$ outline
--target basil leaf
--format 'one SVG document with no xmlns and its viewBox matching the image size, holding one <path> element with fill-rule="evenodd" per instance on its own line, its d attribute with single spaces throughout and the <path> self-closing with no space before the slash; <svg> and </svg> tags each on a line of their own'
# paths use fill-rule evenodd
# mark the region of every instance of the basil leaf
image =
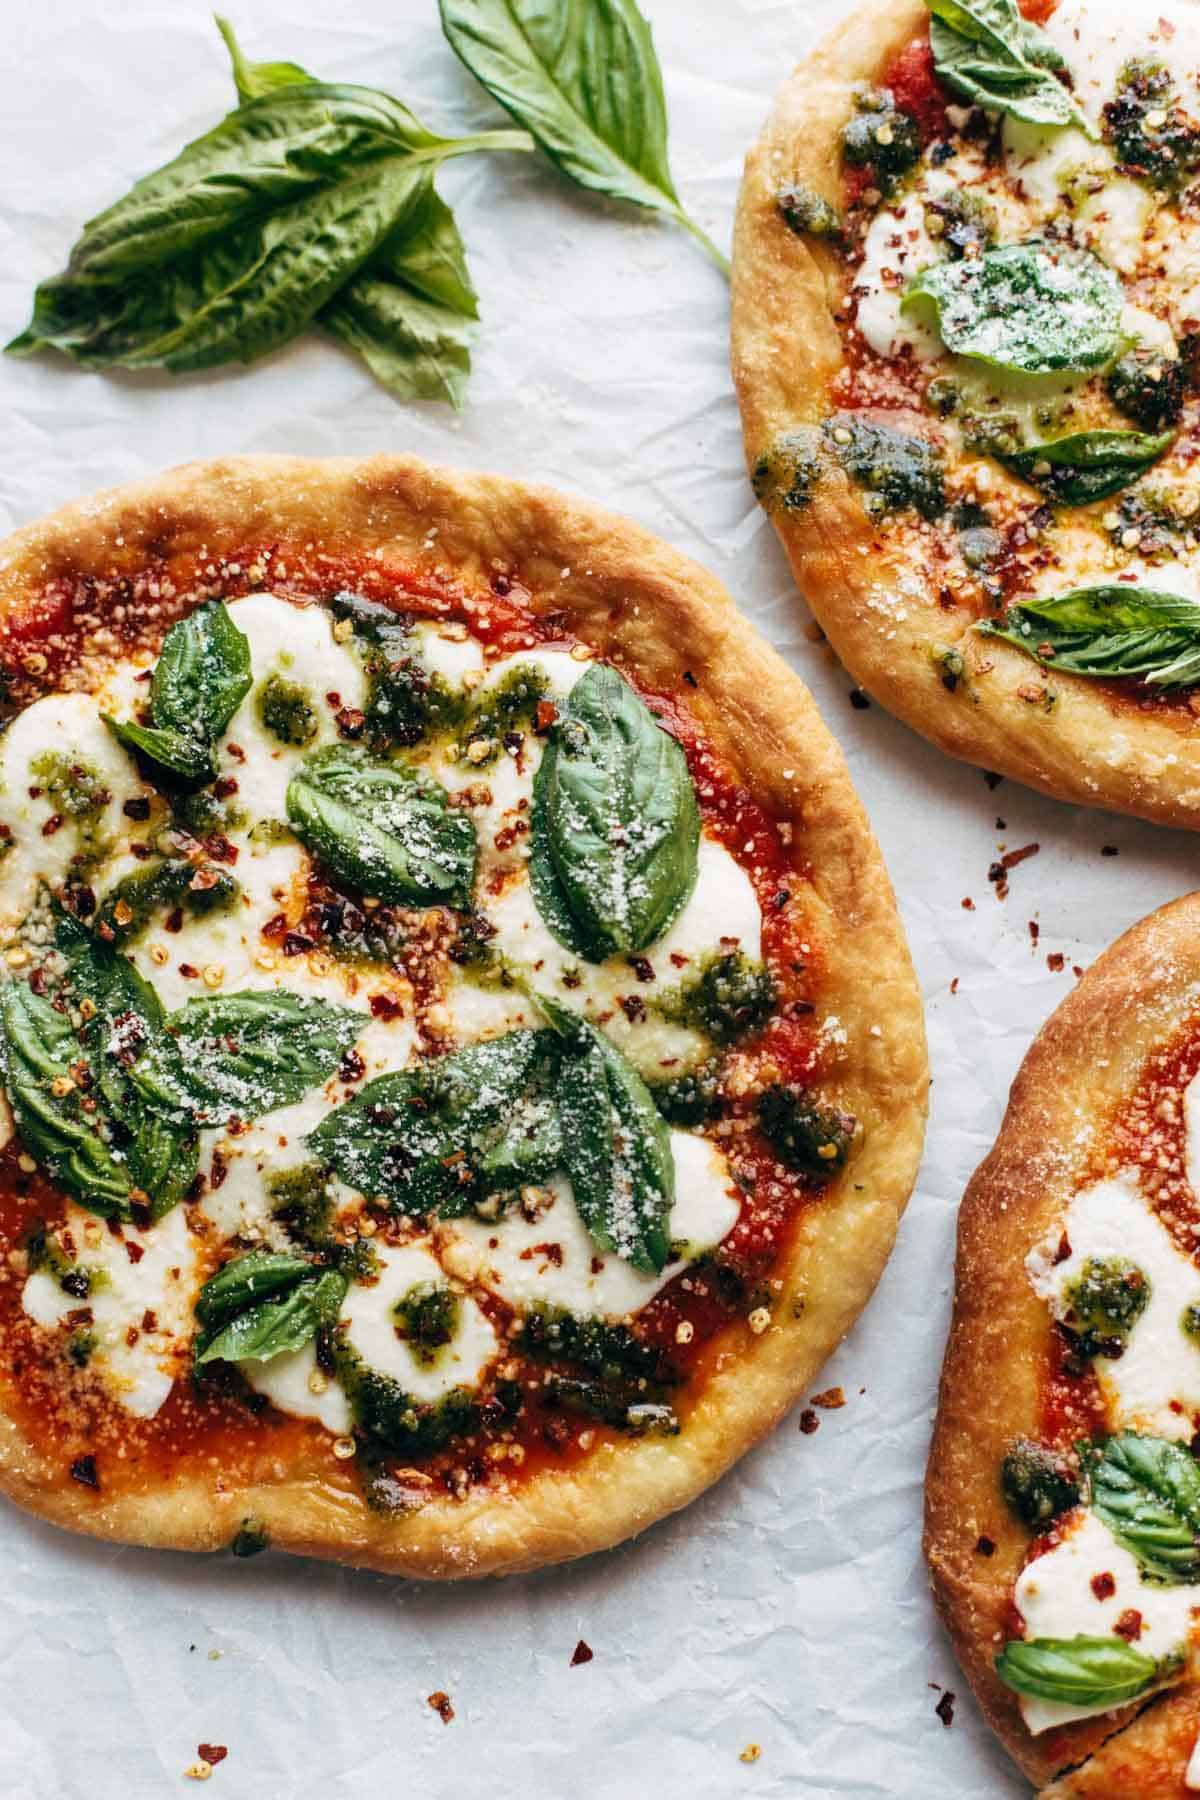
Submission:
<svg viewBox="0 0 1200 1800">
<path fill-rule="evenodd" d="M 214 768 L 210 747 L 200 740 L 185 732 L 121 721 L 108 714 L 101 714 L 105 725 L 125 748 L 147 759 L 158 771 L 177 776 L 189 782 L 206 781 L 213 777 Z"/>
<path fill-rule="evenodd" d="M 1192 1582 L 1200 1578 L 1200 1470 L 1195 1459 L 1183 1446 L 1170 1441 L 1128 1433 L 1109 1439 L 1093 1475 L 1092 1502 L 1095 1513 L 1149 1575 L 1168 1582 Z"/>
<path fill-rule="evenodd" d="M 1160 1667 L 1153 1658 L 1118 1638 L 1079 1636 L 1069 1639 L 1039 1638 L 1009 1642 L 995 1660 L 996 1673 L 1007 1686 L 1019 1693 L 1072 1706 L 1117 1707 L 1137 1697 L 1157 1680 Z"/>
<path fill-rule="evenodd" d="M 166 1019 L 163 1031 L 153 1039 L 129 1073 L 138 1090 L 155 1105 L 204 1125 L 222 1125 L 236 1119 L 249 1120 L 297 1100 L 329 1076 L 362 1030 L 362 1016 L 326 1003 L 278 991 L 244 992 L 192 999 Z"/>
<path fill-rule="evenodd" d="M 439 0 L 443 30 L 456 54 L 489 92 L 535 140 L 561 171 L 582 187 L 667 214 L 688 230 L 727 273 L 728 262 L 682 208 L 670 172 L 667 148 L 667 117 L 661 72 L 648 25 L 633 0 L 594 0 L 582 7 L 573 0 Z"/>
<path fill-rule="evenodd" d="M 696 883 L 700 814 L 683 750 L 659 725 L 643 702 L 614 670 L 595 664 L 577 683 L 563 707 L 534 779 L 530 877 L 538 912 L 557 939 L 587 961 L 598 962 L 619 951 L 639 952 L 663 934 L 685 905 Z"/>
<path fill-rule="evenodd" d="M 1076 125 L 1093 137 L 1097 134 L 1065 86 L 1052 73 L 1064 64 L 1051 40 L 1022 18 L 1014 0 L 925 0 L 931 14 L 930 39 L 936 73 L 957 95 L 988 110 L 1040 126 Z"/>
<path fill-rule="evenodd" d="M 911 280 L 900 305 L 907 311 L 933 310 L 946 350 L 993 366 L 1033 374 L 1088 371 L 1109 365 L 1125 345 L 1121 325 L 1124 297 L 1117 276 L 1088 251 L 1031 241 L 988 250 L 978 257 L 935 263 Z"/>
<path fill-rule="evenodd" d="M 403 1212 L 451 1217 L 463 1214 L 489 1193 L 543 1180 L 563 1163 L 562 1137 L 554 1095 L 559 1049 L 552 1033 L 519 1030 L 375 1079 L 328 1116 L 308 1137 L 309 1149 L 358 1192 L 386 1199 Z"/>
<path fill-rule="evenodd" d="M 303 1348 L 319 1330 L 335 1323 L 348 1283 L 345 1275 L 334 1269 L 323 1269 L 293 1255 L 257 1252 L 230 1261 L 201 1289 L 194 1308 L 203 1328 L 194 1348 L 194 1362 L 198 1367 L 214 1361 L 264 1361 Z"/>
<path fill-rule="evenodd" d="M 228 725 L 253 683 L 248 640 L 231 618 L 222 601 L 198 608 L 167 631 L 150 685 L 150 726 L 102 717 L 117 740 L 168 773 L 192 782 L 210 780 L 214 772 L 212 746 Z"/>
<path fill-rule="evenodd" d="M 1012 606 L 999 623 L 981 622 L 979 632 L 1015 645 L 1047 669 L 1101 679 L 1135 678 L 1165 690 L 1183 688 L 1200 681 L 1200 603 L 1180 596 L 1134 585 L 1101 584 L 1043 600 L 1026 600 Z"/>
<path fill-rule="evenodd" d="M 538 995 L 538 1003 L 568 1046 L 556 1088 L 562 1138 L 563 1166 L 570 1179 L 576 1208 L 595 1243 L 646 1273 L 660 1273 L 670 1255 L 669 1221 L 675 1193 L 675 1168 L 669 1133 L 644 1082 L 611 1042 L 598 1030 L 554 1001 Z"/>
<path fill-rule="evenodd" d="M 198 1320 L 209 1331 L 220 1330 L 242 1311 L 288 1291 L 314 1274 L 314 1263 L 297 1253 L 256 1251 L 235 1258 L 227 1262 L 204 1284 L 196 1298 L 194 1308 Z"/>
<path fill-rule="evenodd" d="M 128 1077 L 128 1066 L 143 1044 L 161 1029 L 164 1015 L 157 994 L 127 959 L 102 943 L 68 913 L 56 907 L 55 946 L 65 961 L 64 992 L 72 1006 L 92 1012 L 80 1027 L 79 1038 L 93 1077 L 93 1097 L 105 1107 L 108 1136 L 124 1159 L 130 1185 L 148 1196 L 152 1219 L 160 1218 L 186 1195 L 198 1169 L 199 1141 L 192 1127 L 167 1117 L 149 1105 Z"/>
<path fill-rule="evenodd" d="M 1103 499 L 1131 483 L 1169 449 L 1177 436 L 1172 430 L 1155 436 L 1127 430 L 1095 430 L 1078 433 L 1029 447 L 1000 459 L 1009 469 L 1057 501 L 1068 504 L 1085 504 Z"/>
<path fill-rule="evenodd" d="M 295 833 L 335 877 L 357 891 L 387 902 L 410 906 L 443 905 L 464 907 L 469 904 L 476 860 L 475 828 L 466 812 L 450 809 L 445 790 L 401 764 L 377 762 L 357 746 L 329 745 L 307 757 L 288 785 L 286 800 L 288 819 Z"/>
<path fill-rule="evenodd" d="M 322 309 L 318 322 L 365 360 L 373 375 L 399 399 L 444 399 L 461 408 L 470 369 L 470 325 L 478 316 L 477 298 L 466 265 L 465 249 L 453 215 L 427 177 L 402 229 L 392 234 L 377 256 Z"/>
<path fill-rule="evenodd" d="M 80 1091 L 71 1071 L 80 1060 L 80 1048 L 70 1021 L 47 1000 L 20 983 L 11 982 L 0 992 L 0 1028 L 3 1034 L 4 1080 L 18 1135 L 55 1183 L 90 1210 L 104 1217 L 129 1217 L 129 1170 L 111 1142 L 101 1115 L 85 1111 Z M 66 1093 L 55 1094 L 54 1084 L 70 1083 Z"/>
<path fill-rule="evenodd" d="M 249 641 L 233 621 L 223 601 L 198 608 L 174 624 L 166 634 L 150 687 L 151 714 L 157 728 L 191 733 L 210 743 L 224 732 L 251 687 L 253 681 Z"/>
<path fill-rule="evenodd" d="M 235 85 L 240 103 L 247 103 L 285 86 L 312 82 L 316 79 L 297 64 L 286 61 L 251 63 L 246 60 L 238 44 L 230 21 L 219 15 L 214 15 L 214 20 L 229 53 Z"/>
</svg>

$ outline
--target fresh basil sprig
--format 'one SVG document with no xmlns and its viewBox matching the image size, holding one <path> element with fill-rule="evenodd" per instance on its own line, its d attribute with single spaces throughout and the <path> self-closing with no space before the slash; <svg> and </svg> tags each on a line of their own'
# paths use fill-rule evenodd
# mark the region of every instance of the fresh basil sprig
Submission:
<svg viewBox="0 0 1200 1800">
<path fill-rule="evenodd" d="M 1031 374 L 1093 371 L 1113 362 L 1125 345 L 1122 329 L 1123 293 L 1116 275 L 1089 251 L 1034 241 L 990 249 L 976 257 L 934 263 L 918 273 L 908 285 L 901 303 L 904 311 L 932 312 L 947 351 L 996 367 Z"/>
<path fill-rule="evenodd" d="M 347 1289 L 347 1277 L 335 1268 L 322 1267 L 292 1253 L 252 1252 L 227 1262 L 200 1290 L 194 1309 L 201 1328 L 194 1347 L 194 1362 L 198 1367 L 214 1362 L 266 1362 L 282 1354 L 302 1349 L 321 1329 L 329 1329 L 335 1323 Z"/>
<path fill-rule="evenodd" d="M 490 1193 L 545 1179 L 563 1164 L 563 1141 L 555 1092 L 560 1048 L 552 1032 L 520 1030 L 376 1078 L 334 1111 L 308 1136 L 309 1149 L 357 1191 L 386 1199 L 403 1212 L 451 1217 L 464 1213 Z"/>
<path fill-rule="evenodd" d="M 1102 584 L 1042 600 L 1026 600 L 1013 605 L 999 622 L 980 622 L 979 633 L 1013 644 L 1047 669 L 1099 679 L 1135 678 L 1166 691 L 1184 688 L 1200 682 L 1200 602 L 1137 585 Z"/>
<path fill-rule="evenodd" d="M 1136 1698 L 1160 1678 L 1160 1666 L 1154 1658 L 1117 1637 L 1093 1637 L 1082 1635 L 1069 1639 L 1039 1638 L 1009 1641 L 995 1661 L 996 1673 L 1007 1686 L 1019 1693 L 1072 1706 L 1118 1707 Z"/>
<path fill-rule="evenodd" d="M 593 1240 L 643 1272 L 660 1273 L 670 1255 L 669 1220 L 675 1194 L 675 1167 L 669 1132 L 643 1080 L 603 1033 L 553 1000 L 538 995 L 538 1004 L 568 1048 L 559 1075 L 557 1093 L 565 1170 L 570 1178 L 575 1204 Z"/>
<path fill-rule="evenodd" d="M 728 261 L 683 209 L 670 172 L 667 147 L 667 119 L 662 77 L 649 26 L 633 0 L 591 0 L 582 7 L 573 0 L 439 0 L 443 31 L 464 64 L 568 177 L 586 188 L 669 215 L 701 244 L 717 266 L 728 273 Z"/>
<path fill-rule="evenodd" d="M 1146 1574 L 1166 1582 L 1193 1582 L 1200 1578 L 1200 1467 L 1185 1446 L 1167 1440 L 1127 1433 L 1109 1439 L 1092 1474 L 1092 1508 L 1121 1544 L 1132 1553 Z"/>
<path fill-rule="evenodd" d="M 1106 498 L 1133 482 L 1168 450 L 1177 436 L 1173 431 L 1150 435 L 1128 430 L 1102 429 L 1082 432 L 1030 446 L 1001 458 L 1006 467 L 1056 501 L 1071 505 L 1083 505 Z"/>
<path fill-rule="evenodd" d="M 168 1017 L 129 1072 L 134 1085 L 153 1105 L 198 1124 L 214 1126 L 252 1118 L 295 1101 L 330 1075 L 363 1029 L 363 1016 L 327 1003 L 281 991 L 248 991 L 194 998 Z"/>
<path fill-rule="evenodd" d="M 1055 127 L 1074 124 L 1094 138 L 1097 134 L 1066 87 L 1055 76 L 1065 65 L 1056 47 L 1040 29 L 1022 17 L 1014 0 L 925 0 L 931 14 L 930 39 L 936 73 L 960 97 L 987 110 L 1009 115 L 1030 124 Z"/>
<path fill-rule="evenodd" d="M 150 726 L 103 716 L 107 726 L 122 744 L 149 760 L 159 770 L 188 781 L 206 781 L 214 775 L 213 748 L 253 684 L 248 640 L 231 618 L 222 601 L 199 607 L 168 630 L 150 683 Z"/>
<path fill-rule="evenodd" d="M 596 963 L 619 951 L 639 952 L 661 936 L 685 905 L 696 883 L 700 819 L 693 784 L 682 749 L 661 727 L 635 691 L 611 668 L 595 664 L 577 683 L 562 708 L 534 779 L 530 875 L 537 911 L 556 938 L 577 955 Z"/>
<path fill-rule="evenodd" d="M 439 197 L 428 172 L 403 219 L 368 265 L 327 303 L 318 323 L 362 358 L 376 378 L 399 399 L 438 398 L 460 407 L 470 369 L 470 326 L 478 317 L 477 297 L 468 272 L 465 248 L 452 211 Z M 229 51 L 239 98 L 244 104 L 283 87 L 315 80 L 294 62 L 248 63 L 227 21 L 216 19 Z"/>
<path fill-rule="evenodd" d="M 469 905 L 476 861 L 476 840 L 473 822 L 465 812 L 450 808 L 445 789 L 401 763 L 377 761 L 359 746 L 329 745 L 307 757 L 289 783 L 286 798 L 288 819 L 297 835 L 338 880 L 359 893 L 404 906 L 448 905 L 461 908 Z"/>
</svg>

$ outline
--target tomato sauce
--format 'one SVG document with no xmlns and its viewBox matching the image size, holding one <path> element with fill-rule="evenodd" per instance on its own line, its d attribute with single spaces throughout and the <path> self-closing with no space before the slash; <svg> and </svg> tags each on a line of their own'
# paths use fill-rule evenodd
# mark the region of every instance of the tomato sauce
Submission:
<svg viewBox="0 0 1200 1800">
<path fill-rule="evenodd" d="M 105 1397 L 85 1371 L 75 1371 L 23 1312 L 24 1245 L 36 1226 L 61 1220 L 64 1200 L 40 1175 L 22 1172 L 16 1143 L 0 1154 L 0 1381 L 6 1406 L 33 1445 L 59 1464 L 64 1484 L 94 1474 L 97 1499 L 190 1474 L 224 1487 L 306 1473 L 351 1492 L 359 1485 L 354 1463 L 336 1458 L 330 1436 L 316 1424 L 280 1415 L 232 1374 L 226 1382 L 196 1384 L 183 1369 L 157 1416 L 140 1421 Z M 9 709 L 20 708 L 73 677 L 83 681 L 125 655 L 156 652 L 168 624 L 203 599 L 230 599 L 265 588 L 297 603 L 326 602 L 345 588 L 406 614 L 461 622 L 498 657 L 536 646 L 567 647 L 563 620 L 532 611 L 529 591 L 500 573 L 481 591 L 383 559 L 332 556 L 288 544 L 247 544 L 218 563 L 192 556 L 129 571 L 106 583 L 53 581 L 0 635 Z M 729 1093 L 715 1129 L 743 1195 L 741 1215 L 721 1250 L 677 1275 L 637 1317 L 637 1336 L 662 1351 L 665 1395 L 682 1427 L 717 1356 L 747 1339 L 749 1316 L 776 1298 L 770 1272 L 820 1188 L 780 1164 L 755 1128 L 748 1103 Z M 704 822 L 748 870 L 763 910 L 763 958 L 776 983 L 777 1007 L 765 1030 L 737 1051 L 745 1070 L 770 1080 L 809 1085 L 822 1075 L 822 1049 L 814 1020 L 823 964 L 805 914 L 807 872 L 792 854 L 786 833 L 708 745 L 681 697 L 647 693 L 643 696 L 686 751 Z M 516 1356 L 501 1364 L 494 1387 L 481 1389 L 477 1425 L 466 1435 L 400 1473 L 384 1458 L 384 1485 L 413 1505 L 431 1490 L 459 1495 L 481 1483 L 512 1485 L 543 1469 L 574 1463 L 623 1435 L 598 1419 L 566 1410 L 546 1391 L 546 1365 Z M 521 1390 L 517 1417 L 497 1399 L 503 1383 Z M 500 1328 L 510 1321 L 502 1302 L 482 1300 Z"/>
</svg>

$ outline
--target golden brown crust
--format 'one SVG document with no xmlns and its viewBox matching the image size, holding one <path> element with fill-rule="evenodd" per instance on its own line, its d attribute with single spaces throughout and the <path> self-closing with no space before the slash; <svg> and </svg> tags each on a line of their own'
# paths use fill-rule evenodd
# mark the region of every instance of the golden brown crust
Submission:
<svg viewBox="0 0 1200 1800">
<path fill-rule="evenodd" d="M 1083 1764 L 1042 1790 L 1039 1800 L 1194 1800 L 1195 1789 L 1186 1787 L 1184 1775 L 1200 1729 L 1200 1692 L 1189 1689 L 1170 1693 L 1146 1708 L 1129 1726 L 1113 1735 Z"/>
<path fill-rule="evenodd" d="M 1134 712 L 1083 678 L 1055 676 L 1053 710 L 1035 703 L 1043 680 L 1029 658 L 1010 646 L 970 634 L 967 615 L 940 608 L 936 586 L 921 567 L 907 565 L 895 542 L 881 541 L 845 474 L 831 470 L 804 511 L 779 511 L 773 519 L 802 592 L 844 664 L 859 684 L 908 724 L 948 752 L 1056 796 L 1189 828 L 1200 828 L 1200 748 L 1193 741 L 1195 720 L 1183 711 Z M 735 227 L 732 304 L 732 361 L 750 470 L 782 431 L 822 421 L 832 411 L 828 386 L 843 365 L 843 347 L 835 316 L 846 285 L 845 269 L 834 250 L 789 231 L 778 214 L 775 197 L 783 182 L 801 182 L 840 206 L 838 141 L 857 84 L 877 82 L 898 51 L 926 28 L 929 13 L 920 0 L 869 0 L 827 38 L 784 84 L 760 139 L 747 158 Z M 966 676 L 951 694 L 943 684 L 934 651 L 957 648 L 966 661 Z"/>
<path fill-rule="evenodd" d="M 927 1074 L 920 1002 L 886 872 L 841 757 L 805 688 L 742 618 L 713 577 L 633 523 L 562 495 L 497 478 L 436 469 L 407 458 L 382 456 L 367 461 L 249 458 L 189 466 L 65 509 L 0 544 L 0 620 L 26 610 L 47 581 L 137 573 L 151 558 L 230 557 L 248 543 L 315 544 L 332 556 L 382 553 L 408 569 L 478 591 L 497 567 L 531 591 L 534 611 L 562 614 L 566 628 L 657 690 L 679 693 L 685 668 L 701 675 L 687 702 L 709 740 L 774 818 L 791 823 L 798 890 L 805 890 L 830 998 L 849 1037 L 839 1088 L 865 1129 L 851 1171 L 809 1209 L 780 1270 L 784 1285 L 771 1327 L 759 1338 L 749 1333 L 707 1383 L 680 1438 L 628 1441 L 597 1453 L 577 1469 L 535 1475 L 511 1498 L 476 1490 L 464 1503 L 441 1497 L 401 1519 L 385 1519 L 339 1488 L 292 1476 L 246 1488 L 193 1477 L 135 1495 L 93 1495 L 45 1467 L 11 1419 L 0 1416 L 0 1486 L 29 1510 L 95 1536 L 196 1550 L 226 1546 L 247 1514 L 261 1520 L 279 1548 L 410 1575 L 451 1576 L 518 1571 L 610 1546 L 689 1501 L 762 1436 L 801 1393 L 865 1304 L 883 1268 L 916 1172 L 923 1132 Z"/>
<path fill-rule="evenodd" d="M 1035 1738 L 1026 1731 L 1014 1696 L 995 1676 L 992 1660 L 1008 1632 L 1008 1603 L 1027 1548 L 1029 1533 L 1012 1518 L 1000 1494 L 998 1472 L 1006 1447 L 1018 1435 L 1040 1437 L 1041 1377 L 1046 1355 L 1046 1310 L 1025 1276 L 1025 1257 L 1065 1210 L 1075 1192 L 1085 1132 L 1132 1090 L 1148 1052 L 1171 1031 L 1200 995 L 1200 893 L 1167 905 L 1127 932 L 1096 962 L 1039 1033 L 1016 1077 L 997 1143 L 971 1180 L 960 1208 L 954 1309 L 927 1478 L 925 1548 L 938 1605 L 960 1661 L 991 1724 L 1033 1781 L 1044 1782 L 1081 1761 L 1131 1713 L 1113 1714 Z M 981 1536 L 996 1546 L 993 1555 L 980 1553 Z M 1060 1791 L 1099 1794 L 1098 1787 Z"/>
</svg>

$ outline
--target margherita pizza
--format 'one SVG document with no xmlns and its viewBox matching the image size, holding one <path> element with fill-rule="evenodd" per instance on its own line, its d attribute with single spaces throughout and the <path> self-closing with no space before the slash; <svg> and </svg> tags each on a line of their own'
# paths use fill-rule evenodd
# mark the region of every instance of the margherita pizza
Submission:
<svg viewBox="0 0 1200 1800">
<path fill-rule="evenodd" d="M 993 1726 L 1033 1781 L 1063 1800 L 1177 1800 L 1200 1791 L 1200 894 L 1165 907 L 1126 934 L 1090 970 L 1038 1036 L 1017 1077 L 998 1142 L 967 1188 L 960 1215 L 955 1310 L 928 1473 L 926 1548 L 938 1600 L 961 1661 Z"/>
<path fill-rule="evenodd" d="M 194 466 L 61 512 L 0 545 L 4 728 L 0 738 L 0 1056 L 6 1100 L 0 1168 L 0 1486 L 35 1513 L 95 1535 L 192 1549 L 277 1547 L 420 1575 L 468 1575 L 531 1567 L 615 1543 L 693 1497 L 775 1422 L 855 1318 L 879 1277 L 916 1170 L 927 1078 L 919 1002 L 887 879 L 841 758 L 803 689 L 704 572 L 629 523 L 552 494 L 385 457 L 363 463 L 260 459 Z"/>
<path fill-rule="evenodd" d="M 1200 8 L 1191 0 L 1145 6 L 1105 0 L 926 0 L 870 0 L 791 77 L 746 168 L 735 245 L 733 353 L 751 475 L 819 621 L 855 680 L 943 749 L 1061 797 L 1200 827 L 1200 576 L 1197 361 L 1200 351 Z"/>
</svg>

